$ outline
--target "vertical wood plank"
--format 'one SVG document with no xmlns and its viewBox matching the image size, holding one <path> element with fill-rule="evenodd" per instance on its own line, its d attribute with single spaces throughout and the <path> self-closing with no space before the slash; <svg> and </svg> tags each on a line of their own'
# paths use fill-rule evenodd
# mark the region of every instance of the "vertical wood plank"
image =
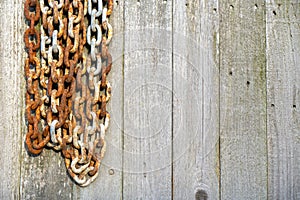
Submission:
<svg viewBox="0 0 300 200">
<path fill-rule="evenodd" d="M 1 57 L 0 62 L 0 91 L 1 101 L 0 105 L 1 115 L 0 119 L 1 123 L 0 128 L 1 135 L 0 140 L 1 147 L 0 156 L 1 169 L 0 178 L 0 199 L 19 199 L 20 167 L 20 151 L 21 149 L 20 144 L 23 128 L 23 110 L 24 106 L 23 89 L 22 85 L 24 84 L 23 76 L 23 62 L 24 60 L 22 56 L 23 48 L 23 39 L 22 35 L 24 28 L 22 25 L 24 18 L 18 13 L 22 12 L 22 1 L 4 0 L 0 2 L 0 27 L 1 25 L 0 34 L 0 53 Z"/>
<path fill-rule="evenodd" d="M 279 0 L 273 1 L 267 0 L 267 57 L 268 105 L 268 150 L 269 160 L 268 164 L 269 184 L 269 199 L 300 199 L 300 114 L 300 22 L 300 1 L 287 1 Z"/>
<path fill-rule="evenodd" d="M 173 92 L 173 136 L 173 140 L 174 182 L 174 199 L 219 199 L 219 102 L 219 54 L 218 49 L 219 9 L 217 0 L 201 1 L 187 0 L 189 1 L 174 0 L 173 11 L 173 72 L 174 83 Z"/>
<path fill-rule="evenodd" d="M 26 150 L 24 145 L 22 145 L 22 155 L 21 178 L 21 199 L 45 199 L 46 197 L 50 199 L 72 199 L 72 189 L 73 183 L 69 177 L 68 177 L 63 159 L 60 154 L 61 153 L 56 153 L 51 150 L 44 149 L 41 155 L 37 156 L 30 156 Z"/>
<path fill-rule="evenodd" d="M 266 90 L 265 27 L 265 2 L 261 0 L 250 1 L 246 0 L 232 0 L 230 1 L 220 1 L 221 22 L 220 27 L 220 106 L 221 150 L 221 199 L 267 199 L 267 169 L 266 124 Z"/>
<path fill-rule="evenodd" d="M 109 103 L 106 105 L 108 106 L 107 110 L 111 116 L 110 124 L 105 138 L 107 145 L 105 156 L 101 163 L 98 176 L 96 180 L 86 188 L 82 188 L 78 186 L 74 186 L 74 199 L 82 199 L 86 200 L 91 199 L 121 199 L 122 195 L 122 142 L 123 120 L 123 67 L 124 35 L 124 21 L 123 17 L 124 11 L 124 1 L 114 1 L 114 9 L 109 21 L 113 28 L 113 37 L 109 47 L 109 51 L 112 55 L 113 61 L 111 72 L 109 73 L 108 78 L 112 86 L 112 96 Z"/>
<path fill-rule="evenodd" d="M 125 2 L 125 50 L 124 59 L 125 63 L 124 70 L 124 164 L 123 195 L 124 199 L 171 199 L 171 148 L 172 140 L 171 136 L 172 100 L 172 48 L 172 37 L 171 33 L 172 23 L 172 1 L 141 0 L 129 0 Z"/>
</svg>

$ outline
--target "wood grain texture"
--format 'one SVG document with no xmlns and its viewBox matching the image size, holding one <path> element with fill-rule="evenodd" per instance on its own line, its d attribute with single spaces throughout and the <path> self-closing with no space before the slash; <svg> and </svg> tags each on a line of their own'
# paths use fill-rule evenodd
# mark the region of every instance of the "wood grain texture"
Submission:
<svg viewBox="0 0 300 200">
<path fill-rule="evenodd" d="M 171 149 L 172 137 L 171 139 L 172 98 L 172 51 L 171 53 L 172 41 L 171 29 L 172 27 L 172 1 L 162 1 L 150 0 L 144 1 L 129 0 L 125 2 L 125 19 L 124 80 L 124 138 L 123 197 L 125 199 L 171 199 Z"/>
<path fill-rule="evenodd" d="M 300 109 L 300 18 L 300 1 L 287 1 L 279 0 L 277 1 L 267 1 L 267 59 L 268 103 L 268 153 L 269 161 L 268 163 L 269 199 L 300 199 Z"/>
<path fill-rule="evenodd" d="M 51 199 L 72 199 L 72 195 L 73 191 L 72 187 L 74 183 L 71 180 L 67 173 L 63 159 L 60 154 L 61 153 L 56 153 L 51 150 L 44 149 L 41 155 L 37 156 L 29 156 L 23 144 L 22 149 L 21 179 L 20 195 L 21 199 L 31 200 L 32 199 L 39 199 L 41 200 L 46 198 Z"/>
<path fill-rule="evenodd" d="M 218 13 L 218 1 L 214 0 L 204 1 L 185 1 L 175 0 L 173 7 L 173 81 L 174 84 L 173 89 L 173 155 L 174 165 L 173 167 L 174 199 L 219 199 L 219 127 L 219 74 L 218 41 L 219 16 Z"/>
<path fill-rule="evenodd" d="M 22 56 L 23 48 L 22 44 L 24 27 L 22 25 L 24 17 L 19 14 L 22 9 L 22 4 L 16 0 L 2 0 L 0 3 L 0 41 L 1 39 L 0 47 L 0 83 L 1 87 L 0 92 L 1 101 L 0 108 L 1 112 L 0 123 L 0 142 L 1 146 L 0 157 L 0 164 L 1 168 L 0 179 L 0 199 L 19 199 L 19 188 L 20 168 L 21 160 L 20 156 L 21 146 L 21 140 L 24 126 L 23 115 L 24 102 L 23 93 L 24 89 L 23 70 L 23 58 Z"/>
<path fill-rule="evenodd" d="M 122 143 L 123 121 L 123 62 L 124 40 L 124 21 L 123 17 L 124 11 L 124 1 L 119 1 L 118 3 L 114 2 L 114 10 L 109 21 L 113 28 L 113 37 L 109 46 L 109 50 L 113 59 L 112 69 L 108 76 L 108 79 L 112 86 L 112 96 L 109 103 L 106 105 L 108 106 L 107 110 L 111 116 L 110 124 L 106 135 L 107 149 L 103 160 L 100 166 L 99 177 L 90 185 L 88 187 L 82 188 L 78 186 L 74 186 L 74 199 L 82 199 L 86 200 L 93 199 L 93 200 L 100 199 L 121 199 L 122 195 Z"/>
<path fill-rule="evenodd" d="M 96 181 L 86 188 L 81 188 L 74 184 L 67 174 L 61 155 L 45 149 L 40 156 L 34 157 L 29 155 L 24 144 L 26 131 L 25 112 L 25 82 L 23 68 L 25 56 L 23 34 L 26 27 L 23 14 L 23 1 L 11 0 L 1 0 L 0 5 L 0 56 L 0 95 L 1 99 L 0 142 L 2 146 L 0 153 L 1 170 L 0 177 L 0 199 L 287 199 L 300 199 L 300 67 L 300 2 L 296 0 L 238 0 L 223 1 L 217 0 L 194 1 L 166 0 L 136 0 L 114 1 L 114 10 L 110 21 L 114 29 L 114 36 L 109 48 L 113 58 L 113 67 L 108 78 L 112 85 L 112 98 L 107 107 L 112 117 L 106 140 L 108 145 L 105 157 L 100 167 L 100 174 Z"/>
<path fill-rule="evenodd" d="M 267 157 L 266 134 L 266 90 L 265 27 L 265 5 L 263 0 L 250 1 L 246 0 L 239 1 L 236 0 L 232 1 L 220 1 L 220 12 L 221 16 L 220 31 L 220 126 L 221 148 L 220 152 L 221 156 L 221 199 L 267 199 Z"/>
</svg>

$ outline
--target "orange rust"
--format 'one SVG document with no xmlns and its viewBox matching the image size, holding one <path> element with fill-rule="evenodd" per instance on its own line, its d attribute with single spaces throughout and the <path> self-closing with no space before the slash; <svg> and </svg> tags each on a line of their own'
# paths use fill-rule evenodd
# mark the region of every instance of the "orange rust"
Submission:
<svg viewBox="0 0 300 200">
<path fill-rule="evenodd" d="M 102 44 L 96 46 L 96 63 L 84 55 L 85 47 L 90 48 L 87 44 L 87 27 L 84 21 L 88 0 L 65 0 L 62 6 L 56 1 L 50 3 L 42 2 L 43 13 L 41 11 L 40 2 L 36 0 L 25 0 L 24 7 L 24 14 L 29 26 L 24 33 L 24 42 L 28 55 L 25 62 L 24 69 L 27 83 L 26 98 L 26 115 L 28 123 L 28 131 L 26 135 L 26 144 L 30 153 L 35 154 L 40 154 L 45 146 L 61 151 L 65 161 L 65 165 L 69 174 L 78 184 L 83 186 L 87 185 L 97 177 L 99 166 L 105 150 L 105 143 L 104 138 L 99 138 L 101 130 L 104 126 L 99 124 L 100 119 L 107 128 L 106 118 L 107 114 L 106 105 L 111 93 L 111 87 L 107 80 L 107 75 L 110 71 L 112 66 L 112 59 L 106 45 L 106 34 L 103 35 Z M 109 17 L 113 10 L 113 0 L 105 0 L 107 8 L 107 16 Z M 95 70 L 94 65 L 101 66 L 101 58 L 105 63 L 100 72 Z M 43 37 L 42 53 L 40 51 L 41 40 L 40 31 Z M 37 25 L 41 19 L 42 31 L 38 30 Z M 99 17 L 95 23 L 102 22 Z M 41 62 L 37 55 L 41 55 Z M 79 96 L 76 97 L 76 91 Z"/>
</svg>

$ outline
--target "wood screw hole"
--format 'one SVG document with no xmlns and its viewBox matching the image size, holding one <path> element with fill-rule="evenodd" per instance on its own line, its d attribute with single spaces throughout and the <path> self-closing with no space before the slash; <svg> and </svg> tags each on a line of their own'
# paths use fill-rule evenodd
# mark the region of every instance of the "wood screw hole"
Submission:
<svg viewBox="0 0 300 200">
<path fill-rule="evenodd" d="M 114 175 L 114 170 L 113 169 L 109 169 L 108 173 L 109 171 L 109 175 Z"/>
<path fill-rule="evenodd" d="M 271 104 L 271 107 L 275 107 L 275 105 L 273 104 Z"/>
<path fill-rule="evenodd" d="M 296 108 L 296 105 L 293 105 L 293 108 Z"/>
</svg>

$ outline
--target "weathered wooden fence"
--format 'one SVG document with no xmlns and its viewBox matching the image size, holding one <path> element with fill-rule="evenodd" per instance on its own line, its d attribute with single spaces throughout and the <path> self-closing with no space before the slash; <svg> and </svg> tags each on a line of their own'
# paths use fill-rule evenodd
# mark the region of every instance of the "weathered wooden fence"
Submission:
<svg viewBox="0 0 300 200">
<path fill-rule="evenodd" d="M 296 0 L 185 0 L 123 0 L 115 1 L 113 15 L 111 21 L 114 28 L 114 37 L 110 47 L 114 60 L 112 72 L 109 77 L 113 86 L 112 100 L 108 105 L 113 120 L 107 136 L 108 148 L 97 180 L 87 188 L 81 188 L 74 184 L 67 175 L 61 156 L 46 150 L 38 157 L 30 157 L 23 146 L 26 129 L 24 113 L 25 103 L 25 82 L 23 68 L 25 54 L 24 50 L 23 35 L 25 28 L 23 12 L 23 2 L 19 0 L 0 0 L 0 95 L 1 99 L 0 154 L 1 171 L 0 176 L 0 199 L 262 199 L 300 199 L 300 2 Z"/>
</svg>

